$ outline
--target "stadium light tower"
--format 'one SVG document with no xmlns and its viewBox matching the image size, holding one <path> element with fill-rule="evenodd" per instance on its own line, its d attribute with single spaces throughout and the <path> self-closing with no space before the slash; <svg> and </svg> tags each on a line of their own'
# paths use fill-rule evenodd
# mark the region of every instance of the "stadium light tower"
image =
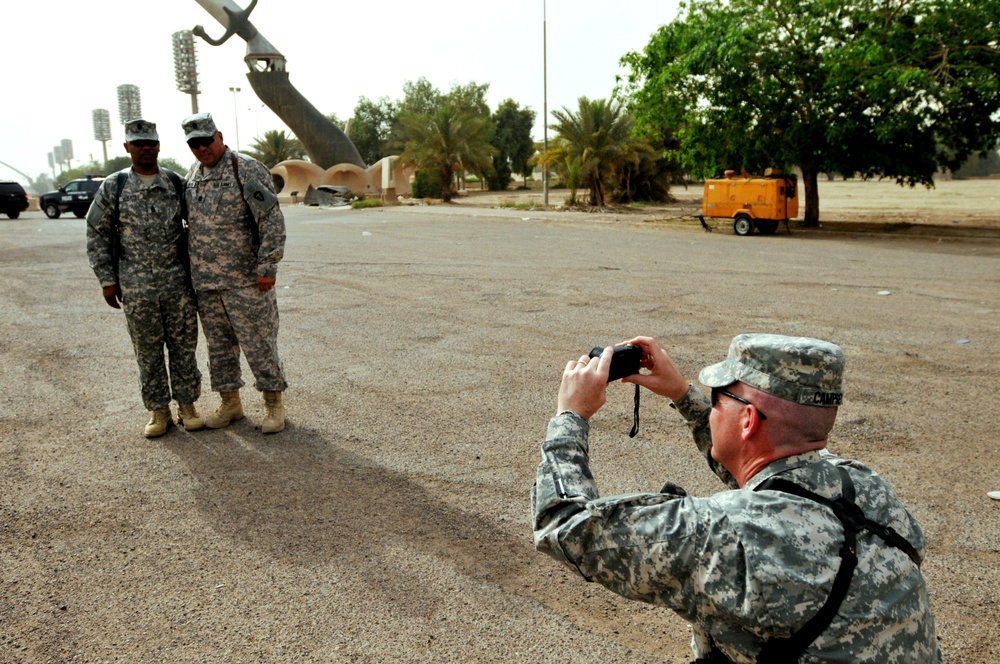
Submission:
<svg viewBox="0 0 1000 664">
<path fill-rule="evenodd" d="M 61 145 L 53 146 L 52 153 L 54 161 L 59 165 L 60 174 L 64 169 L 64 159 Z"/>
<path fill-rule="evenodd" d="M 52 171 L 53 177 L 53 181 L 56 177 L 55 168 L 55 161 L 53 152 L 47 153 L 48 165 Z"/>
<path fill-rule="evenodd" d="M 140 92 L 137 86 L 130 84 L 124 84 L 117 87 L 118 100 L 119 118 L 122 126 L 131 120 L 141 118 L 141 105 Z"/>
<path fill-rule="evenodd" d="M 197 96 L 200 92 L 198 88 L 197 57 L 193 34 L 190 30 L 177 31 L 172 35 L 176 85 L 178 91 L 191 95 L 192 114 L 198 113 L 198 105 Z"/>
<path fill-rule="evenodd" d="M 111 140 L 110 118 L 108 109 L 94 109 L 92 112 L 93 128 L 95 140 L 102 142 L 104 165 L 106 170 L 108 160 L 107 153 L 106 142 Z"/>
<path fill-rule="evenodd" d="M 67 168 L 71 168 L 71 162 L 74 158 L 72 142 L 70 139 L 62 139 L 61 146 L 63 158 L 67 164 Z"/>
</svg>

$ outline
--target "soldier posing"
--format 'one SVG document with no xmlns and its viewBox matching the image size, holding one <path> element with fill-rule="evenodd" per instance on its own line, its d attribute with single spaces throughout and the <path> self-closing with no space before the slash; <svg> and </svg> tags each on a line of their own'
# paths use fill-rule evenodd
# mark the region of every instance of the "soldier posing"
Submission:
<svg viewBox="0 0 1000 664">
<path fill-rule="evenodd" d="M 197 307 L 187 271 L 186 234 L 183 224 L 183 184 L 178 175 L 158 166 L 159 141 L 155 123 L 138 119 L 127 122 L 125 148 L 132 160 L 132 167 L 106 178 L 96 194 L 87 216 L 87 249 L 90 264 L 101 284 L 106 302 L 114 308 L 123 308 L 139 369 L 142 400 L 152 415 L 143 432 L 147 438 L 162 436 L 173 423 L 169 406 L 172 397 L 178 404 L 178 419 L 188 431 L 203 428 L 203 422 L 194 405 L 200 394 L 201 375 L 198 369 L 195 354 L 197 342 Z M 169 376 L 164 357 L 164 345 L 169 352 Z"/>
<path fill-rule="evenodd" d="M 607 348 L 601 357 L 570 362 L 563 373 L 556 416 L 551 419 L 532 495 L 535 546 L 576 572 L 628 598 L 669 607 L 692 624 L 692 648 L 699 662 L 939 662 L 941 658 L 925 582 L 919 567 L 925 542 L 920 528 L 883 479 L 860 462 L 838 458 L 824 449 L 842 398 L 843 353 L 838 346 L 821 340 L 751 333 L 733 339 L 727 360 L 701 370 L 699 381 L 712 389 L 711 399 L 684 379 L 655 340 L 643 336 L 628 342 L 643 348 L 642 367 L 648 371 L 623 379 L 669 398 L 691 427 L 696 445 L 730 490 L 704 498 L 692 497 L 670 482 L 658 493 L 600 497 L 588 463 L 589 418 L 603 405 L 612 352 Z"/>
<path fill-rule="evenodd" d="M 286 228 L 268 169 L 258 161 L 228 149 L 210 114 L 200 113 L 187 117 L 182 123 L 186 141 L 197 160 L 188 174 L 186 197 L 189 213 L 192 282 L 198 295 L 198 307 L 208 347 L 212 390 L 220 392 L 221 402 L 217 410 L 204 419 L 208 428 L 221 428 L 244 416 L 239 390 L 241 386 L 240 348 L 255 376 L 257 389 L 264 393 L 265 416 L 261 426 L 264 433 L 277 433 L 286 427 L 282 395 L 287 386 L 277 347 L 278 313 L 275 289 L 277 266 L 283 255 Z"/>
</svg>

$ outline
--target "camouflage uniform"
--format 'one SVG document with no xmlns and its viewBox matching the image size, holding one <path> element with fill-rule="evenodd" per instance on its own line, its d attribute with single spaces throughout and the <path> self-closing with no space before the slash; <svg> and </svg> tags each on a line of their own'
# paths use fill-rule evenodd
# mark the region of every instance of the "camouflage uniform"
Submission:
<svg viewBox="0 0 1000 664">
<path fill-rule="evenodd" d="M 104 179 L 87 214 L 87 249 L 90 265 L 103 287 L 119 284 L 122 294 L 122 305 L 139 367 L 142 398 L 146 408 L 151 411 L 167 408 L 172 397 L 180 404 L 194 403 L 199 398 L 201 377 L 195 354 L 197 342 L 197 304 L 184 265 L 178 253 L 178 242 L 182 236 L 181 207 L 174 185 L 161 169 L 151 184 L 147 185 L 130 170 L 118 203 L 121 253 L 119 264 L 119 274 L 116 280 L 111 255 L 112 227 L 117 186 L 117 174 Z M 164 345 L 169 352 L 169 377 L 164 358 Z"/>
<path fill-rule="evenodd" d="M 264 165 L 253 159 L 237 153 L 239 178 L 245 189 L 241 192 L 234 175 L 231 160 L 232 151 L 228 148 L 213 169 L 196 162 L 189 172 L 186 192 L 190 227 L 189 244 L 193 284 L 198 294 L 198 306 L 208 346 L 212 389 L 221 392 L 237 390 L 242 386 L 239 354 L 242 349 L 255 376 L 257 390 L 283 392 L 287 386 L 277 348 L 278 314 L 275 289 L 260 293 L 257 286 L 257 275 L 274 278 L 283 253 L 285 238 L 284 218 L 277 201 L 270 173 Z M 250 223 L 255 223 L 259 230 L 260 247 L 254 247 Z M 252 207 L 245 202 L 244 193 L 256 201 Z M 248 221 L 248 210 L 254 217 Z"/>
<path fill-rule="evenodd" d="M 690 425 L 699 450 L 733 489 L 700 499 L 669 482 L 660 492 L 600 498 L 588 461 L 589 423 L 571 412 L 560 413 L 550 421 L 532 494 L 535 546 L 581 575 L 625 597 L 668 607 L 693 624 L 692 648 L 697 658 L 708 656 L 713 647 L 734 662 L 754 662 L 766 639 L 786 637 L 798 629 L 826 602 L 841 562 L 839 550 L 844 540 L 844 527 L 829 509 L 811 500 L 778 491 L 754 491 L 764 480 L 779 476 L 823 496 L 834 499 L 842 494 L 837 466 L 845 466 L 857 490 L 855 501 L 870 519 L 896 529 L 923 557 L 925 545 L 920 527 L 878 475 L 859 462 L 841 459 L 823 450 L 796 455 L 772 462 L 739 489 L 730 474 L 711 458 L 710 399 L 694 385 L 675 406 Z M 858 536 L 858 562 L 849 591 L 834 620 L 801 656 L 800 662 L 940 662 L 941 657 L 925 582 L 918 567 L 902 552 L 867 534 Z M 702 379 L 712 384 L 722 363 L 702 371 Z M 781 393 L 791 382 L 772 391 Z"/>
</svg>

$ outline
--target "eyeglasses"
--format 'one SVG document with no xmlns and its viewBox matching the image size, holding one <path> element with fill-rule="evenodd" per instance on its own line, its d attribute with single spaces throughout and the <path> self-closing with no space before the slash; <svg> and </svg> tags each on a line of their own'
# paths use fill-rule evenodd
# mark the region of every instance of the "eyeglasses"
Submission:
<svg viewBox="0 0 1000 664">
<path fill-rule="evenodd" d="M 191 149 L 198 149 L 207 147 L 211 145 L 215 142 L 215 136 L 211 137 L 198 137 L 190 139 L 187 142 Z"/>
<path fill-rule="evenodd" d="M 712 388 L 711 393 L 711 405 L 714 407 L 717 403 L 718 395 L 721 394 L 746 405 L 753 406 L 751 402 L 741 397 L 720 388 Z M 767 419 L 763 412 L 757 409 L 758 416 L 762 421 Z"/>
<path fill-rule="evenodd" d="M 154 147 L 158 145 L 159 141 L 150 140 L 146 140 L 137 140 L 131 141 L 131 144 L 136 147 L 141 148 Z"/>
</svg>

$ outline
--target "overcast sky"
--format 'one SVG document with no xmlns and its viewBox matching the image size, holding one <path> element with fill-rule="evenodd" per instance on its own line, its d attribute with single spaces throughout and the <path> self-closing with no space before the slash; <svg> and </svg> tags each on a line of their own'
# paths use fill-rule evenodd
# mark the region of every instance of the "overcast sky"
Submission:
<svg viewBox="0 0 1000 664">
<path fill-rule="evenodd" d="M 610 97 L 622 54 L 642 48 L 659 25 L 673 21 L 677 13 L 678 0 L 628 0 L 618 3 L 594 0 L 545 0 L 544 9 L 547 39 L 547 96 L 543 82 L 543 0 L 511 0 L 505 3 L 383 0 L 350 3 L 331 0 L 260 0 L 250 18 L 261 34 L 286 57 L 291 83 L 324 114 L 334 112 L 343 120 L 351 116 L 359 97 L 401 99 L 403 83 L 423 76 L 444 93 L 455 83 L 490 83 L 488 100 L 492 109 L 508 97 L 537 111 L 536 140 L 542 139 L 542 109 L 546 96 L 549 110 L 575 106 L 579 96 Z M 203 24 L 211 37 L 219 38 L 225 30 L 194 0 L 132 0 L 120 3 L 82 3 L 76 0 L 13 0 L 3 2 L 4 48 L 7 59 L 0 131 L 0 160 L 33 177 L 49 170 L 47 155 L 65 137 L 73 141 L 74 165 L 102 157 L 102 144 L 93 138 L 92 109 L 103 108 L 110 112 L 113 139 L 107 145 L 109 158 L 122 155 L 123 130 L 118 117 L 117 86 L 128 83 L 140 87 L 143 117 L 157 123 L 161 139 L 161 157 L 173 157 L 186 167 L 192 162 L 178 125 L 191 109 L 190 96 L 175 90 L 171 34 Z M 254 95 L 246 78 L 245 43 L 237 36 L 218 48 L 197 39 L 200 82 L 199 110 L 211 112 L 230 146 L 246 148 L 256 135 L 285 126 Z M 0 163 L 0 178 L 24 179 Z M 235 96 L 229 87 L 242 88 Z"/>
</svg>

